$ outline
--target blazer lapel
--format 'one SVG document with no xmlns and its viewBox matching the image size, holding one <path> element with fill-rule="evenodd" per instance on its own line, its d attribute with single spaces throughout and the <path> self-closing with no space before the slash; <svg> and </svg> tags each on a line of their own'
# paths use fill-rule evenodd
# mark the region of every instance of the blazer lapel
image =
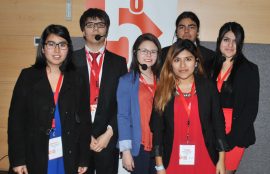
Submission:
<svg viewBox="0 0 270 174">
<path fill-rule="evenodd" d="M 48 78 L 47 79 L 46 69 L 36 72 L 39 73 L 39 79 L 35 85 L 33 86 L 33 90 L 38 94 L 36 95 L 41 95 L 43 97 L 48 100 L 53 101 L 53 94 Z"/>
<path fill-rule="evenodd" d="M 72 86 L 71 77 L 68 77 L 71 75 L 69 73 L 65 73 L 64 76 L 60 92 L 59 97 L 61 97 L 61 95 L 62 95 L 71 89 Z"/>
<path fill-rule="evenodd" d="M 87 66 L 86 55 L 85 48 L 83 47 L 80 51 L 79 49 L 78 56 L 79 57 L 74 57 L 74 62 L 76 65 L 76 66 L 80 67 Z"/>
<path fill-rule="evenodd" d="M 135 74 L 133 71 L 131 79 L 133 83 L 133 80 L 135 75 L 136 77 L 135 81 L 132 86 L 132 88 L 131 95 L 134 100 L 131 101 L 136 109 L 135 108 L 136 113 L 137 111 L 136 116 L 138 116 L 138 118 L 135 118 L 140 120 L 140 112 L 139 97 L 139 74 Z"/>
<path fill-rule="evenodd" d="M 111 69 L 112 63 L 109 57 L 111 56 L 109 54 L 107 50 L 105 53 L 105 54 L 103 62 L 102 73 L 100 86 L 99 99 L 99 103 L 103 98 L 104 92 L 109 90 L 105 90 L 109 88 L 110 88 L 110 79 L 112 76 L 113 75 Z"/>
<path fill-rule="evenodd" d="M 74 64 L 75 62 L 76 66 L 78 68 L 77 72 L 78 70 L 82 76 L 83 79 L 86 83 L 87 81 L 87 88 L 85 89 L 90 89 L 89 75 L 87 62 L 86 57 L 86 55 L 85 48 L 81 48 L 83 49 L 79 50 L 78 57 L 74 57 Z M 90 90 L 88 90 L 87 93 L 89 97 L 88 97 L 90 100 Z"/>
<path fill-rule="evenodd" d="M 173 96 L 171 100 L 170 98 L 169 104 L 168 102 L 167 107 L 165 111 L 166 113 L 164 114 L 168 116 L 168 122 L 170 125 L 169 127 L 173 129 L 171 131 L 175 130 L 174 129 L 174 118 L 175 114 L 174 111 L 175 107 L 174 109 L 175 96 Z"/>
<path fill-rule="evenodd" d="M 203 82 L 200 78 L 195 76 L 195 81 L 196 91 L 198 102 L 199 115 L 200 119 L 202 125 L 204 125 L 206 117 L 205 119 L 204 114 L 205 116 L 206 112 L 207 107 L 209 100 L 208 102 L 207 97 L 206 95 L 210 94 L 205 90 Z M 204 127 L 206 126 L 202 126 Z"/>
<path fill-rule="evenodd" d="M 37 81 L 34 83 L 32 97 L 35 97 L 34 101 L 38 101 L 33 104 L 33 105 L 37 106 L 40 110 L 39 112 L 44 113 L 49 113 L 54 111 L 52 109 L 56 108 L 55 107 L 54 102 L 54 98 L 53 93 L 48 79 L 47 77 L 46 70 L 45 68 L 42 70 L 38 70 L 36 73 L 38 77 Z M 38 118 L 37 119 L 41 130 L 46 131 L 48 128 L 50 124 L 50 122 L 53 116 L 50 114 L 38 114 Z"/>
</svg>

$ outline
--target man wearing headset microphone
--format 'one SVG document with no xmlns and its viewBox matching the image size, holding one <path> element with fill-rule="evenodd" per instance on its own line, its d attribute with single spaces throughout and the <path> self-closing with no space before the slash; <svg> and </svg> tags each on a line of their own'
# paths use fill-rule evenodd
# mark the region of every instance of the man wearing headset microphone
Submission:
<svg viewBox="0 0 270 174">
<path fill-rule="evenodd" d="M 91 135 L 91 140 L 90 144 L 88 173 L 91 174 L 103 174 L 108 173 L 113 174 L 117 174 L 118 172 L 119 151 L 116 146 L 118 136 L 117 129 L 117 112 L 116 91 L 118 84 L 119 77 L 128 72 L 127 69 L 126 59 L 113 53 L 106 49 L 106 38 L 108 34 L 110 23 L 109 17 L 105 11 L 95 8 L 90 8 L 82 14 L 80 21 L 80 26 L 85 42 L 85 46 L 81 49 L 74 52 L 73 61 L 78 71 L 83 77 L 87 81 L 89 98 L 89 118 L 91 121 L 92 125 L 90 133 Z"/>
</svg>

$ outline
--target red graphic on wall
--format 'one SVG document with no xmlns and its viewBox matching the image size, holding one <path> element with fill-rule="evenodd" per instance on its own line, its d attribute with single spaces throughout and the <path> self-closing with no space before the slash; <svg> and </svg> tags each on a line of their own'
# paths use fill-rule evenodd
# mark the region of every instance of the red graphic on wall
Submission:
<svg viewBox="0 0 270 174">
<path fill-rule="evenodd" d="M 161 31 L 153 22 L 144 12 L 140 14 L 134 14 L 129 11 L 129 9 L 124 8 L 120 8 L 119 11 L 119 22 L 120 26 L 122 24 L 128 23 L 133 24 L 139 27 L 143 34 L 144 33 L 151 33 L 157 37 L 159 37 L 162 33 Z"/>
<path fill-rule="evenodd" d="M 132 24 L 137 26 L 142 32 L 143 33 L 151 33 L 158 37 L 162 35 L 162 32 L 148 16 L 148 15 L 143 12 L 143 8 L 144 6 L 143 1 L 145 0 L 130 0 L 130 8 L 119 8 L 119 20 L 118 22 L 120 27 L 123 24 Z M 120 37 L 118 41 L 108 41 L 107 44 L 107 48 L 113 52 L 122 56 L 128 59 L 129 55 L 129 45 L 128 38 L 126 37 Z M 105 10 L 105 0 L 87 0 L 86 3 L 86 8 L 99 8 Z"/>
</svg>

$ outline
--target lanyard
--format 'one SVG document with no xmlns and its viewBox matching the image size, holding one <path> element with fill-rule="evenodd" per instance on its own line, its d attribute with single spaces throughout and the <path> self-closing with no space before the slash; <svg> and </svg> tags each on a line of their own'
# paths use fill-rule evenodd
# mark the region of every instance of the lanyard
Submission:
<svg viewBox="0 0 270 174">
<path fill-rule="evenodd" d="M 56 90 L 54 94 L 54 101 L 55 105 L 57 105 L 58 99 L 59 94 L 61 85 L 63 80 L 63 76 L 64 75 L 60 74 L 57 84 Z M 55 125 L 55 118 L 53 118 L 52 123 L 52 128 L 53 130 L 56 126 Z"/>
<path fill-rule="evenodd" d="M 105 53 L 105 51 L 102 53 L 101 54 L 100 62 L 99 62 L 97 71 L 96 73 L 91 62 L 91 60 L 90 56 L 91 56 L 89 52 L 85 49 L 86 54 L 87 58 L 87 61 L 90 67 L 91 73 L 94 77 L 94 78 L 97 83 L 98 84 L 96 84 L 98 88 L 99 86 L 99 76 L 103 61 Z M 89 77 L 89 81 L 90 83 L 90 79 Z M 90 74 L 89 75 L 90 77 Z"/>
<path fill-rule="evenodd" d="M 187 101 L 185 99 L 183 94 L 181 90 L 178 86 L 179 85 L 176 85 L 177 93 L 178 91 L 181 102 L 182 103 L 184 107 L 188 117 L 187 124 L 187 129 L 188 127 L 187 132 L 186 138 L 187 140 L 187 144 L 189 143 L 190 125 L 191 125 L 190 116 L 192 101 L 194 96 L 196 92 L 195 87 L 195 83 L 193 82 L 191 90 L 191 96 L 190 101 L 188 104 Z"/>
<path fill-rule="evenodd" d="M 143 77 L 141 74 L 139 79 L 142 84 L 144 84 L 152 95 L 153 99 L 154 98 L 154 94 L 156 89 L 156 78 L 155 76 L 153 82 L 154 80 L 154 85 L 153 90 Z"/>
<path fill-rule="evenodd" d="M 225 73 L 221 79 L 221 70 L 217 78 L 217 86 L 220 93 L 221 89 L 221 88 L 225 79 L 227 78 L 230 73 L 232 69 L 232 64 Z"/>
</svg>

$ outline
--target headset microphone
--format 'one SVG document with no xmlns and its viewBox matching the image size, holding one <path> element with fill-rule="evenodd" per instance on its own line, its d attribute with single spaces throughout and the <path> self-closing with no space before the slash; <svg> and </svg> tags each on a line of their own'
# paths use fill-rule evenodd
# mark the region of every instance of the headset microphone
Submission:
<svg viewBox="0 0 270 174">
<path fill-rule="evenodd" d="M 142 70 L 147 70 L 148 66 L 145 64 L 140 64 L 139 62 L 140 67 L 141 65 Z"/>
<path fill-rule="evenodd" d="M 106 35 L 103 36 L 99 35 L 95 35 L 95 40 L 99 41 L 101 38 L 105 36 Z"/>
</svg>

